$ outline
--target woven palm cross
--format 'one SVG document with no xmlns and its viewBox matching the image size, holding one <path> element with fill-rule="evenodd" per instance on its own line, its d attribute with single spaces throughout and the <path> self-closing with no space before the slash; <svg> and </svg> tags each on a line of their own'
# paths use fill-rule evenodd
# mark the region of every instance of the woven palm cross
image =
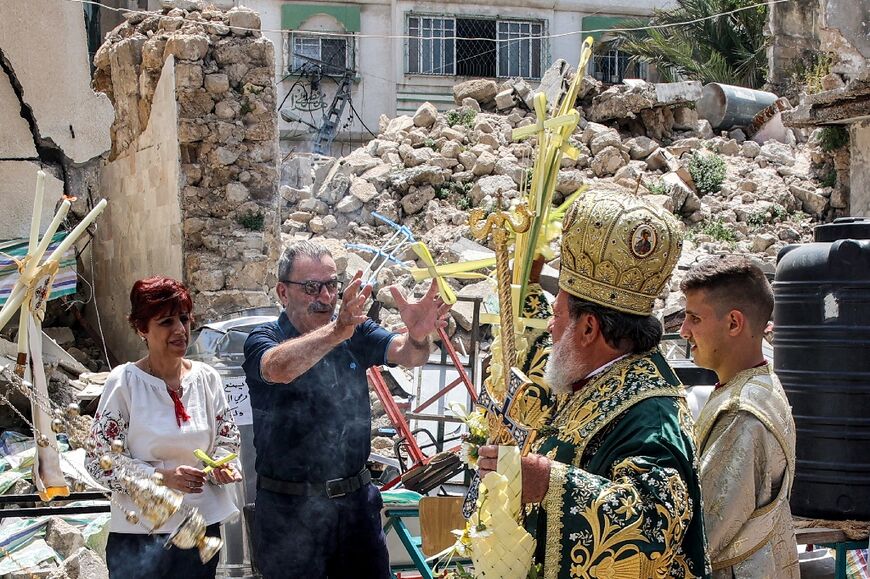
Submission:
<svg viewBox="0 0 870 579">
<path fill-rule="evenodd" d="M 514 367 L 510 373 L 510 379 L 504 401 L 500 404 L 489 395 L 487 391 L 483 388 L 477 401 L 478 405 L 486 409 L 488 415 L 495 418 L 498 429 L 490 433 L 489 442 L 503 444 L 512 439 L 520 449 L 520 455 L 526 455 L 528 450 L 527 446 L 531 439 L 531 431 L 520 423 L 511 418 L 510 414 L 515 403 L 522 395 L 526 388 L 531 382 L 520 370 Z M 463 504 L 462 511 L 465 518 L 470 518 L 475 510 L 479 491 L 480 480 L 479 473 L 475 471 Z"/>
</svg>

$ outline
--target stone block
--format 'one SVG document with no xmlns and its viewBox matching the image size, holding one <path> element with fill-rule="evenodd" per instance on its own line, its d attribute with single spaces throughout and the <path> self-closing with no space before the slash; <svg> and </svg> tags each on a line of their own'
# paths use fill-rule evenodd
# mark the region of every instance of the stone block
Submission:
<svg viewBox="0 0 870 579">
<path fill-rule="evenodd" d="M 636 160 L 645 159 L 651 155 L 659 146 L 655 141 L 645 136 L 640 136 L 630 139 L 625 143 L 629 148 L 629 155 L 632 160 Z"/>
<path fill-rule="evenodd" d="M 476 159 L 471 169 L 475 176 L 483 176 L 491 174 L 494 169 L 498 159 L 493 154 L 486 152 L 482 152 Z"/>
<path fill-rule="evenodd" d="M 231 31 L 234 35 L 241 36 L 250 35 L 260 30 L 261 26 L 260 17 L 258 13 L 245 7 L 237 6 L 227 12 L 228 22 Z"/>
<path fill-rule="evenodd" d="M 228 75 L 223 73 L 214 73 L 205 76 L 205 87 L 207 91 L 213 94 L 221 94 L 226 92 L 229 90 L 230 86 Z"/>
<path fill-rule="evenodd" d="M 378 192 L 377 188 L 371 183 L 363 178 L 354 177 L 351 181 L 350 190 L 350 194 L 364 203 L 370 202 L 377 196 Z"/>
<path fill-rule="evenodd" d="M 45 334 L 63 348 L 73 345 L 75 342 L 75 337 L 72 331 L 69 327 L 50 327 L 43 330 Z"/>
<path fill-rule="evenodd" d="M 497 175 L 491 176 L 483 177 L 476 182 L 469 194 L 474 206 L 478 206 L 483 198 L 487 196 L 494 198 L 500 193 L 505 194 L 509 191 L 516 190 L 517 186 L 513 180 L 508 175 Z"/>
<path fill-rule="evenodd" d="M 418 108 L 413 117 L 413 122 L 415 126 L 428 128 L 433 125 L 437 118 L 437 108 L 432 104 L 428 102 L 425 102 Z"/>
<path fill-rule="evenodd" d="M 59 517 L 54 516 L 49 518 L 46 528 L 45 535 L 45 542 L 65 558 L 71 555 L 85 545 L 84 538 L 79 530 Z"/>
<path fill-rule="evenodd" d="M 481 107 L 479 102 L 475 99 L 471 97 L 464 97 L 461 102 L 461 106 L 468 108 L 476 112 L 481 112 Z"/>
<path fill-rule="evenodd" d="M 793 185 L 790 188 L 791 193 L 801 202 L 803 210 L 811 215 L 820 216 L 828 206 L 828 199 L 812 190 L 804 187 Z"/>
<path fill-rule="evenodd" d="M 68 557 L 62 562 L 61 567 L 50 575 L 50 579 L 109 579 L 108 569 L 104 561 L 93 551 L 86 547 L 82 547 Z"/>
<path fill-rule="evenodd" d="M 493 101 L 498 91 L 498 85 L 494 80 L 484 79 L 474 79 L 456 84 L 453 88 L 453 92 L 454 102 L 459 106 L 465 98 L 472 98 L 481 105 L 486 105 Z"/>
<path fill-rule="evenodd" d="M 363 201 L 352 195 L 348 195 L 337 202 L 335 206 L 336 211 L 340 213 L 350 213 L 359 210 L 363 205 Z"/>
<path fill-rule="evenodd" d="M 566 60 L 560 58 L 555 60 L 549 68 L 544 72 L 539 85 L 535 91 L 527 96 L 527 105 L 533 99 L 535 94 L 543 92 L 546 98 L 546 103 L 548 111 L 558 107 L 568 88 L 568 78 L 571 74 L 572 68 Z"/>
<path fill-rule="evenodd" d="M 592 155 L 596 155 L 606 148 L 611 147 L 621 148 L 622 143 L 619 134 L 613 130 L 598 133 L 590 142 L 589 145 Z"/>
<path fill-rule="evenodd" d="M 618 148 L 614 146 L 608 146 L 600 151 L 599 154 L 594 157 L 590 163 L 590 167 L 597 177 L 602 177 L 612 175 L 629 161 L 628 154 L 624 153 Z"/>
<path fill-rule="evenodd" d="M 404 196 L 401 200 L 401 204 L 403 211 L 407 214 L 414 214 L 419 212 L 427 205 L 430 200 L 434 199 L 435 195 L 434 186 L 425 185 L 412 190 L 409 194 Z"/>
<path fill-rule="evenodd" d="M 209 40 L 207 36 L 199 34 L 176 34 L 169 38 L 166 45 L 166 54 L 172 54 L 179 60 L 197 61 L 204 58 L 209 48 Z"/>
<path fill-rule="evenodd" d="M 495 98 L 496 109 L 500 111 L 510 109 L 517 105 L 514 96 L 514 92 L 512 88 L 498 92 Z"/>
</svg>

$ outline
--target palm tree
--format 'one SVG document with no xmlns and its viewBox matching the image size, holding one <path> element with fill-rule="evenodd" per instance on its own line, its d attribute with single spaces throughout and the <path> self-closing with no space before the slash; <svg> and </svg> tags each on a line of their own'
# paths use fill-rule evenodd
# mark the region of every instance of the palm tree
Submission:
<svg viewBox="0 0 870 579">
<path fill-rule="evenodd" d="M 614 32 L 613 46 L 632 55 L 632 60 L 654 64 L 664 81 L 697 80 L 705 83 L 714 82 L 757 88 L 764 83 L 766 75 L 766 44 L 763 32 L 767 16 L 767 6 L 754 0 L 676 0 L 677 7 L 669 10 L 656 10 L 650 21 L 635 19 L 621 23 L 618 28 L 639 28 L 655 25 L 678 24 L 674 26 L 627 32 Z M 724 14 L 741 8 L 745 9 L 732 13 Z"/>
</svg>

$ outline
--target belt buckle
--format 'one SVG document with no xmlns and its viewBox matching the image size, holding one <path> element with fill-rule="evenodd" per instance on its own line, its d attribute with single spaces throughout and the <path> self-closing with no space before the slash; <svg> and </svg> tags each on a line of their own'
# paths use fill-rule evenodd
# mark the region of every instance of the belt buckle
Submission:
<svg viewBox="0 0 870 579">
<path fill-rule="evenodd" d="M 341 497 L 349 494 L 345 487 L 340 486 L 347 480 L 340 478 L 335 479 L 327 480 L 325 484 L 326 486 L 326 493 L 327 497 L 331 499 Z M 333 490 L 333 485 L 335 485 L 335 490 Z"/>
</svg>

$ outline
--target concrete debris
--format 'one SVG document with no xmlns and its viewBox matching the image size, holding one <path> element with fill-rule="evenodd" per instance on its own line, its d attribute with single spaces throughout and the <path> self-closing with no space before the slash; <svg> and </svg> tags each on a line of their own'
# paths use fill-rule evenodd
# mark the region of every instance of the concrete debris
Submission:
<svg viewBox="0 0 870 579">
<path fill-rule="evenodd" d="M 691 104 L 700 90 L 696 82 L 665 87 L 639 81 L 602 92 L 593 82 L 576 103 L 585 116 L 569 139 L 578 152 L 577 159 L 562 158 L 553 201 L 557 205 L 581 187 L 629 189 L 681 217 L 689 232 L 682 257 L 690 264 L 708 254 L 731 252 L 751 254 L 770 268 L 784 245 L 810 239 L 813 221 L 841 215 L 842 196 L 819 182 L 823 175 L 810 161 L 819 152 L 819 143 L 769 142 L 760 146 L 739 129 L 716 137 L 708 121 L 698 118 Z M 444 113 L 424 103 L 413 116 L 381 119 L 378 136 L 349 154 L 342 162 L 309 156 L 281 172 L 288 177 L 281 196 L 284 236 L 311 235 L 317 239 L 348 240 L 378 246 L 394 232 L 372 216 L 377 212 L 408 228 L 427 245 L 437 263 L 454 263 L 491 257 L 492 251 L 472 240 L 466 224 L 470 208 L 490 210 L 515 206 L 526 193 L 537 146 L 536 138 L 513 142 L 511 130 L 536 123 L 535 112 L 525 109 L 535 92 L 521 98 L 525 83 L 512 78 L 498 86 L 482 80 L 458 84 L 454 97 L 460 108 Z M 699 193 L 688 166 L 693 154 L 718 155 L 725 161 L 726 174 L 717 192 Z M 556 62 L 539 87 L 551 104 L 561 99 L 573 73 L 567 65 Z M 469 344 L 472 306 L 461 302 L 452 309 L 450 335 L 456 347 Z M 379 284 L 395 283 L 409 291 L 423 291 L 425 283 L 416 283 L 404 267 L 394 264 L 379 273 Z M 344 196 L 318 194 L 338 166 L 357 166 Z M 458 295 L 492 296 L 492 282 L 450 279 Z M 378 291 L 383 303 L 380 320 L 388 326 L 402 323 L 387 292 Z M 657 302 L 657 311 L 674 311 L 679 304 L 679 272 L 667 295 Z M 420 268 L 425 264 L 406 252 L 397 258 Z M 363 262 L 373 257 L 364 251 L 352 249 L 347 254 Z M 549 271 L 558 270 L 558 255 L 547 266 Z M 309 176 L 299 175 L 308 167 Z"/>
<path fill-rule="evenodd" d="M 474 79 L 456 84 L 453 88 L 454 101 L 457 105 L 461 105 L 466 98 L 474 99 L 481 107 L 487 107 L 494 103 L 495 96 L 499 93 L 498 85 L 495 81 L 487 79 Z"/>
<path fill-rule="evenodd" d="M 634 81 L 630 85 L 626 84 L 612 86 L 592 99 L 592 104 L 586 110 L 586 118 L 595 122 L 629 119 L 634 118 L 643 111 L 680 104 L 693 103 L 701 98 L 701 84 L 696 81 L 691 81 L 672 83 L 661 83 L 655 84 L 642 81 Z"/>
</svg>

